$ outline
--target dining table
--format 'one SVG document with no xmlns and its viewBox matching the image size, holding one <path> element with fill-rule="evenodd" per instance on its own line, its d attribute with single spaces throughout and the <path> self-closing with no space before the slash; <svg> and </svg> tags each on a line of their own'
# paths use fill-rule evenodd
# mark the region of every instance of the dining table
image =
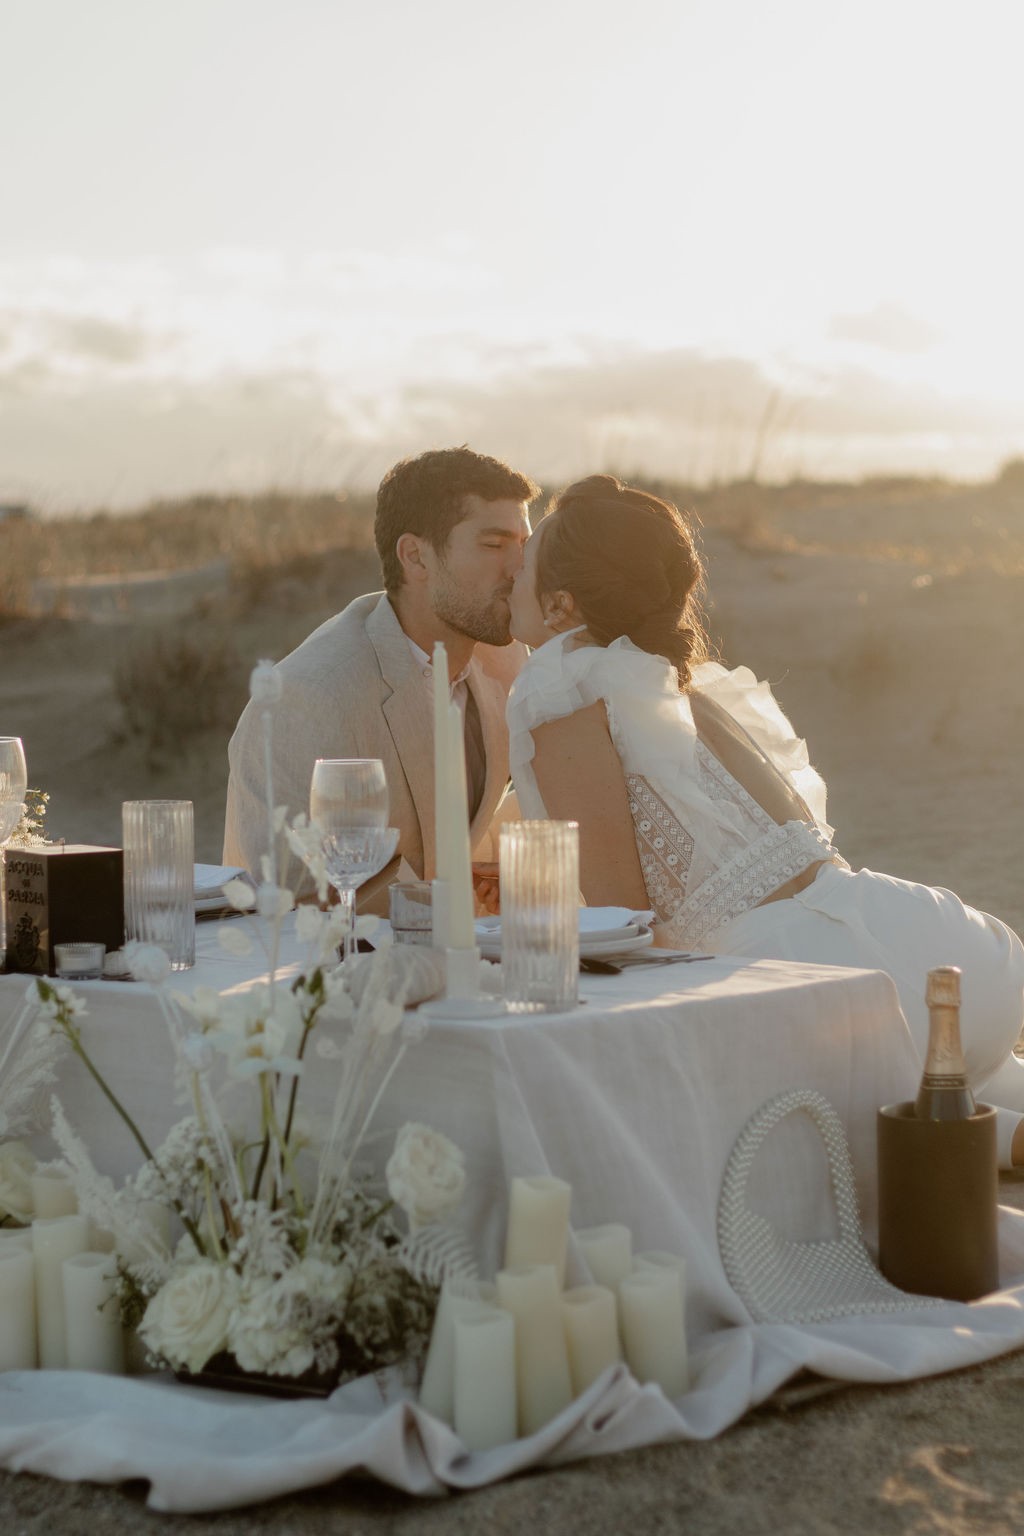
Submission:
<svg viewBox="0 0 1024 1536">
<path fill-rule="evenodd" d="M 967 1365 L 1024 1345 L 1024 1217 L 1000 1210 L 1001 1290 L 977 1304 L 949 1303 L 807 1323 L 757 1320 L 731 1283 L 719 1246 L 719 1192 L 737 1140 L 764 1105 L 796 1089 L 820 1095 L 836 1113 L 849 1151 L 863 1239 L 874 1255 L 877 1238 L 876 1118 L 879 1107 L 913 1097 L 921 1067 L 891 979 L 885 973 L 722 956 L 676 957 L 654 950 L 611 974 L 582 973 L 577 1005 L 559 1012 L 435 1018 L 416 1028 L 378 1110 L 367 1144 L 372 1173 L 380 1174 L 400 1126 L 411 1120 L 441 1131 L 462 1149 L 468 1179 L 457 1219 L 485 1278 L 502 1267 L 510 1179 L 551 1174 L 571 1185 L 571 1228 L 621 1222 L 631 1230 L 634 1250 L 660 1250 L 685 1259 L 690 1389 L 673 1402 L 617 1365 L 539 1433 L 489 1452 L 472 1453 L 417 1404 L 415 1383 L 398 1371 L 348 1384 L 325 1403 L 257 1403 L 145 1376 L 118 1380 L 54 1371 L 0 1375 L 0 1464 L 111 1481 L 129 1475 L 148 1479 L 152 1507 L 196 1510 L 231 1507 L 361 1468 L 413 1493 L 473 1486 L 522 1468 L 668 1440 L 717 1435 L 802 1370 L 838 1380 L 899 1381 Z M 75 982 L 86 1004 L 82 1035 L 94 1063 L 156 1146 L 182 1115 L 174 1093 L 174 1059 L 158 989 L 130 980 Z M 834 1237 L 837 1210 L 828 1156 L 814 1121 L 799 1114 L 785 1117 L 765 1141 L 749 1177 L 750 1203 L 782 1238 L 812 1245 Z M 53 1088 L 101 1173 L 122 1181 L 138 1168 L 140 1151 L 80 1060 L 65 1052 Z M 264 953 L 223 947 L 222 930 L 241 931 L 248 919 L 199 924 L 195 967 L 164 984 L 173 990 L 244 991 L 267 980 Z M 328 1058 L 302 1081 L 303 1106 L 314 1115 L 329 1113 L 334 1090 Z M 0 976 L 0 1039 L 23 1002 L 28 977 Z M 284 981 L 298 974 L 303 959 L 292 919 L 285 919 L 277 976 Z M 129 1437 L 131 1455 L 114 1454 L 94 1431 L 97 1413 Z M 590 1280 L 582 1250 L 570 1239 L 566 1285 Z M 42 1128 L 33 1145 L 39 1156 L 56 1155 Z"/>
</svg>

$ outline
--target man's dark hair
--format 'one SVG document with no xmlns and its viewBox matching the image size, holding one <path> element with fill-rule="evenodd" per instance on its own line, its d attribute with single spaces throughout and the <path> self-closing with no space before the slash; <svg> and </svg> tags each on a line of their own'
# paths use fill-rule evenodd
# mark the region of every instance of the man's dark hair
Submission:
<svg viewBox="0 0 1024 1536">
<path fill-rule="evenodd" d="M 434 450 L 400 461 L 387 472 L 378 489 L 374 526 L 375 542 L 381 563 L 385 588 L 391 594 L 401 587 L 404 574 L 396 553 L 396 543 L 403 533 L 411 533 L 426 540 L 438 554 L 443 553 L 453 527 L 465 518 L 464 498 L 473 494 L 487 501 L 511 500 L 530 503 L 540 492 L 532 481 L 498 459 L 477 454 L 464 445 L 456 448 Z"/>
</svg>

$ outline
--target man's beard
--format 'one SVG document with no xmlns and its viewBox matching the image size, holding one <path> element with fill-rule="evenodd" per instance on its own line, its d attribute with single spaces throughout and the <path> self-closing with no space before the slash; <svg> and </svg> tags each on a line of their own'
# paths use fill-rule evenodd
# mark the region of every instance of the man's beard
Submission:
<svg viewBox="0 0 1024 1536">
<path fill-rule="evenodd" d="M 506 591 L 496 590 L 489 601 L 477 600 L 468 597 L 451 581 L 447 579 L 444 587 L 436 593 L 432 606 L 435 615 L 456 632 L 476 642 L 502 647 L 511 643 L 510 616 L 507 598 L 511 592 L 511 587 Z"/>
</svg>

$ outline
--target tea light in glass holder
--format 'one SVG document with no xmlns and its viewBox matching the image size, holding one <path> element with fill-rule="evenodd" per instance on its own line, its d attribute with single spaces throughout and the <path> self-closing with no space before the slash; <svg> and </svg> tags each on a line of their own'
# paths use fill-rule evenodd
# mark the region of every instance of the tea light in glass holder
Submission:
<svg viewBox="0 0 1024 1536">
<path fill-rule="evenodd" d="M 75 980 L 98 979 L 102 978 L 106 949 L 104 943 L 79 941 L 54 944 L 55 969 L 58 977 L 65 980 Z"/>
</svg>

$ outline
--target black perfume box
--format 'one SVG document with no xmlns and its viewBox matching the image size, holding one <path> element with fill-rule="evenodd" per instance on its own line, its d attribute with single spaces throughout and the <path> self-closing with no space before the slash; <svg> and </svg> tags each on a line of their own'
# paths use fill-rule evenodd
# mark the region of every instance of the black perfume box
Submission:
<svg viewBox="0 0 1024 1536">
<path fill-rule="evenodd" d="M 54 944 L 68 942 L 102 942 L 109 952 L 120 948 L 124 941 L 123 857 L 122 849 L 70 844 L 57 844 L 26 848 L 8 848 L 3 852 L 7 971 L 55 975 Z"/>
</svg>

